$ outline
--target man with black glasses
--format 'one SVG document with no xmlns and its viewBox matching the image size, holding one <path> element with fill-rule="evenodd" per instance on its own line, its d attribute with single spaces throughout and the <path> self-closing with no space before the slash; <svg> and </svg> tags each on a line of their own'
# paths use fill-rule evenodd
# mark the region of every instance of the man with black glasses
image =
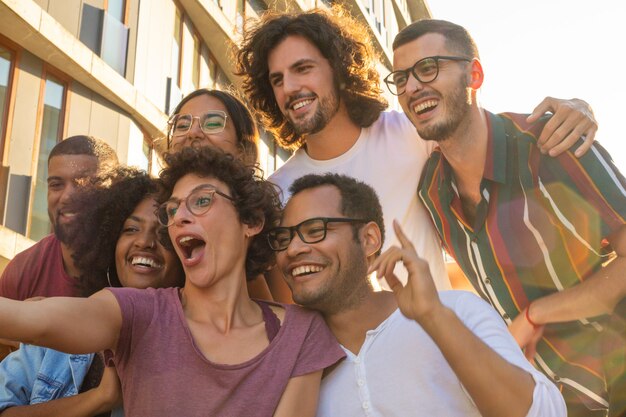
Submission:
<svg viewBox="0 0 626 417">
<path fill-rule="evenodd" d="M 246 30 L 238 55 L 238 72 L 243 78 L 243 88 L 249 102 L 265 122 L 265 128 L 273 133 L 281 147 L 295 151 L 292 157 L 269 178 L 283 190 L 283 202 L 287 201 L 289 185 L 304 174 L 332 172 L 350 175 L 372 186 L 379 195 L 388 229 L 393 218 L 397 218 L 422 257 L 428 260 L 431 273 L 438 289 L 450 289 L 437 235 L 416 193 L 421 171 L 435 144 L 421 140 L 405 116 L 395 111 L 386 112 L 387 102 L 381 93 L 375 53 L 371 46 L 368 29 L 337 7 L 330 11 L 315 10 L 299 13 L 267 13 L 253 26 Z M 591 141 L 597 127 L 585 103 L 547 99 L 537 107 L 535 118 L 551 109 L 556 111 L 555 123 L 547 126 L 542 140 L 549 148 L 567 137 L 560 149 L 567 148 L 585 132 Z M 397 243 L 394 236 L 387 244 Z"/>
<path fill-rule="evenodd" d="M 347 417 L 369 415 L 385 416 L 510 417 L 565 417 L 565 403 L 555 385 L 528 363 L 504 324 L 490 306 L 472 293 L 459 291 L 437 292 L 426 262 L 417 256 L 414 247 L 395 222 L 393 227 L 402 247 L 393 247 L 379 256 L 384 237 L 384 226 L 380 204 L 372 188 L 349 177 L 333 174 L 305 176 L 295 181 L 290 188 L 292 196 L 286 206 L 279 226 L 268 232 L 269 245 L 277 252 L 277 263 L 293 293 L 294 300 L 300 304 L 319 311 L 347 354 L 347 358 L 328 372 L 322 381 L 317 415 Z M 374 270 L 389 283 L 394 292 L 374 292 L 366 275 Z M 408 283 L 405 288 L 392 271 L 396 261 L 401 261 L 408 272 Z"/>
<path fill-rule="evenodd" d="M 436 20 L 423 20 L 410 25 L 400 32 L 394 42 L 394 71 L 385 80 L 391 91 L 399 95 L 401 106 L 422 139 L 436 141 L 438 147 L 429 158 L 420 185 L 419 194 L 436 226 L 445 248 L 456 260 L 477 291 L 497 310 L 528 357 L 562 388 L 570 416 L 606 416 L 623 416 L 626 412 L 625 352 L 626 348 L 624 307 L 626 291 L 626 180 L 614 165 L 608 153 L 597 143 L 581 159 L 568 150 L 554 159 L 542 154 L 536 140 L 550 119 L 546 117 L 532 123 L 523 115 L 507 113 L 495 115 L 482 108 L 476 99 L 484 77 L 476 45 L 465 29 L 451 22 Z"/>
</svg>

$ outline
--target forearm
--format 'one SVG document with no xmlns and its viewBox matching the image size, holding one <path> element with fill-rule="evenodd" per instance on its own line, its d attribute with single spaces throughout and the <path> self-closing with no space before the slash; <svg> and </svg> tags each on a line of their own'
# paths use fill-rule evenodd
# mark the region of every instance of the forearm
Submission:
<svg viewBox="0 0 626 417">
<path fill-rule="evenodd" d="M 486 417 L 509 416 L 526 416 L 533 402 L 534 380 L 529 373 L 510 363 L 484 343 L 465 326 L 452 310 L 443 307 L 429 319 L 420 320 L 420 324 L 430 336 L 440 349 L 446 360 L 461 382 L 476 405 L 481 414 Z"/>
<path fill-rule="evenodd" d="M 581 283 L 567 289 L 533 301 L 528 313 L 535 324 L 543 324 L 572 321 L 611 313 L 619 302 L 626 297 L 626 257 L 619 256 L 614 260 Z"/>
<path fill-rule="evenodd" d="M 1 417 L 91 417 L 108 411 L 112 409 L 114 404 L 109 403 L 95 388 L 74 396 L 61 398 L 46 402 L 37 404 L 12 407 L 5 410 L 0 414 Z"/>
<path fill-rule="evenodd" d="M 103 291 L 87 299 L 63 297 L 54 297 L 34 302 L 24 302 L 5 299 L 0 299 L 0 337 L 52 348 L 66 353 L 87 353 L 109 349 L 114 349 L 121 326 L 121 311 L 113 295 L 107 291 Z"/>
</svg>

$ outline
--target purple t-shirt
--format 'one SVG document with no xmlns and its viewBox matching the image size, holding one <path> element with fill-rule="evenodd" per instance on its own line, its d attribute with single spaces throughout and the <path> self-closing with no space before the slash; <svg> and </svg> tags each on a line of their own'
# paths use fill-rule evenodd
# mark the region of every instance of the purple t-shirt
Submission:
<svg viewBox="0 0 626 417">
<path fill-rule="evenodd" d="M 45 237 L 28 249 L 16 255 L 6 267 L 0 279 L 0 296 L 17 300 L 23 300 L 37 296 L 51 297 L 56 296 L 77 296 L 76 281 L 65 272 L 60 241 L 52 234 Z"/>
<path fill-rule="evenodd" d="M 123 322 L 114 361 L 121 379 L 126 417 L 139 416 L 217 416 L 240 417 L 261 416 L 272 416 L 290 378 L 307 374 L 330 366 L 346 356 L 319 314 L 294 305 L 285 305 L 285 317 L 279 331 L 268 347 L 255 357 L 241 364 L 229 365 L 213 363 L 206 359 L 196 346 L 185 318 L 177 288 L 139 290 L 130 288 L 110 288 L 121 307 Z"/>
</svg>

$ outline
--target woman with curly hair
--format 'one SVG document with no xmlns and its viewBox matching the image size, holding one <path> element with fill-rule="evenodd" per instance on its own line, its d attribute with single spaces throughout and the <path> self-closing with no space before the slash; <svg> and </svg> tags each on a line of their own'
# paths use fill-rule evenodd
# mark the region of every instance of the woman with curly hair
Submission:
<svg viewBox="0 0 626 417">
<path fill-rule="evenodd" d="M 320 316 L 297 306 L 252 300 L 247 293 L 246 279 L 256 276 L 274 263 L 274 255 L 266 241 L 266 233 L 279 219 L 279 200 L 273 185 L 255 176 L 254 169 L 244 165 L 232 155 L 211 147 L 187 148 L 166 157 L 167 167 L 161 173 L 162 192 L 158 214 L 165 244 L 174 248 L 183 265 L 185 280 L 184 288 L 154 289 L 108 288 L 87 299 L 48 299 L 35 303 L 0 299 L 0 337 L 32 341 L 65 351 L 80 353 L 110 349 L 120 378 L 126 416 L 315 416 L 322 371 L 345 356 Z"/>
<path fill-rule="evenodd" d="M 68 235 L 74 258 L 81 271 L 86 271 L 79 279 L 81 296 L 86 297 L 109 285 L 136 288 L 182 286 L 184 278 L 180 263 L 174 252 L 164 248 L 157 240 L 158 221 L 155 215 L 157 183 L 144 172 L 136 169 L 121 167 L 95 178 L 74 194 L 69 204 L 77 216 Z M 119 400 L 119 381 L 114 368 L 104 368 L 101 355 L 92 353 L 72 355 L 32 345 L 23 345 L 0 363 L 0 416 L 62 415 L 67 416 L 90 416 L 107 413 Z"/>
</svg>

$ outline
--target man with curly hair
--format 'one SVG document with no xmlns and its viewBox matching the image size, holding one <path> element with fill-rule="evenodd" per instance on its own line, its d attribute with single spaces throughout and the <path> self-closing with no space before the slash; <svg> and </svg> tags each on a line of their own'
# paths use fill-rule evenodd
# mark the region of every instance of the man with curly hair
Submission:
<svg viewBox="0 0 626 417">
<path fill-rule="evenodd" d="M 418 200 L 416 192 L 422 168 L 434 147 L 433 143 L 421 140 L 404 114 L 393 111 L 384 112 L 387 105 L 380 88 L 380 76 L 375 67 L 376 57 L 367 28 L 353 19 L 342 8 L 334 7 L 332 11 L 316 10 L 298 13 L 267 13 L 246 31 L 237 58 L 239 75 L 243 76 L 243 88 L 251 105 L 261 117 L 267 130 L 272 132 L 281 146 L 295 151 L 294 155 L 269 178 L 283 190 L 283 202 L 289 198 L 288 188 L 294 180 L 306 174 L 331 172 L 350 175 L 372 186 L 380 197 L 385 217 L 385 226 L 390 230 L 393 219 L 398 219 L 420 255 L 429 261 L 431 273 L 439 290 L 450 288 L 438 239 L 427 213 Z M 568 119 L 561 125 L 570 136 L 558 130 L 561 139 L 567 135 L 570 144 L 584 132 L 591 139 L 596 129 L 595 120 L 586 118 L 578 125 L 588 128 L 581 132 L 571 128 L 587 109 L 586 104 L 578 105 L 583 110 L 572 111 L 572 102 L 547 99 L 535 109 L 534 118 L 550 109 L 556 109 L 558 120 Z M 544 143 L 556 130 L 558 124 L 541 136 Z M 389 239 L 385 247 L 399 243 L 394 239 Z"/>
</svg>

